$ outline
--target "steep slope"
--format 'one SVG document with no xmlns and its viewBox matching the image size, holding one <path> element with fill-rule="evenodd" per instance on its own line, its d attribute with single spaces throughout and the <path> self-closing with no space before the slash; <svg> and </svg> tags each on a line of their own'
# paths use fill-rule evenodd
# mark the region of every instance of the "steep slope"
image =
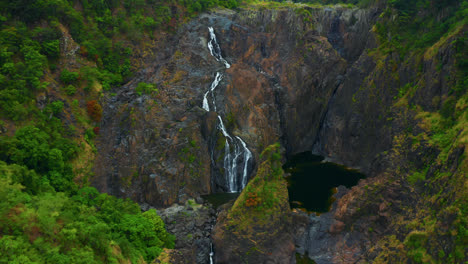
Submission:
<svg viewBox="0 0 468 264">
<path fill-rule="evenodd" d="M 98 145 L 99 160 L 95 179 L 96 185 L 115 194 L 123 195 L 154 204 L 165 205 L 217 189 L 208 176 L 210 172 L 209 159 L 216 161 L 212 167 L 211 178 L 221 177 L 222 170 L 217 163 L 224 153 L 217 153 L 211 158 L 207 155 L 209 148 L 222 149 L 220 133 L 215 131 L 217 118 L 201 109 L 203 95 L 208 89 L 216 71 L 224 66 L 212 58 L 206 45 L 209 35 L 208 26 L 214 27 L 226 58 L 232 64 L 216 90 L 216 100 L 220 102 L 217 111 L 227 118 L 227 129 L 235 135 L 242 137 L 257 158 L 263 147 L 282 139 L 289 153 L 295 153 L 312 148 L 329 101 L 346 70 L 346 62 L 326 39 L 327 34 L 339 38 L 339 28 L 349 28 L 348 40 L 343 46 L 344 57 L 353 58 L 357 55 L 345 52 L 363 41 L 357 34 L 369 31 L 371 18 L 376 14 L 369 11 L 338 9 L 332 10 L 299 8 L 301 9 L 259 10 L 244 10 L 237 13 L 221 10 L 198 18 L 182 27 L 176 36 L 161 43 L 161 53 L 154 67 L 140 72 L 138 77 L 128 84 L 114 97 L 108 99 L 101 130 L 102 139 Z M 152 97 L 134 91 L 140 82 L 155 84 L 159 91 Z M 311 11 L 316 13 L 317 21 L 312 21 Z M 160 185 L 148 187 L 151 182 L 156 182 Z M 108 155 L 114 151 L 123 155 Z M 154 158 L 155 154 L 166 158 L 162 159 Z M 183 158 L 192 155 L 196 160 Z M 166 140 L 151 141 L 162 137 Z M 134 153 L 128 158 L 127 153 Z"/>
<path fill-rule="evenodd" d="M 216 4 L 205 0 L 195 3 L 191 1 L 64 1 L 60 0 L 28 1 L 10 1 L 0 0 L 0 183 L 0 263 L 150 263 L 166 248 L 173 248 L 174 238 L 165 231 L 164 224 L 154 209 L 143 213 L 138 204 L 130 200 L 119 199 L 89 187 L 97 151 L 94 145 L 94 139 L 99 132 L 102 110 L 101 99 L 104 93 L 112 93 L 131 78 L 134 72 L 153 59 L 157 40 L 169 35 L 190 16 Z M 233 8 L 239 3 L 235 0 L 221 1 L 215 3 Z M 141 90 L 154 91 L 151 85 L 142 85 Z"/>
<path fill-rule="evenodd" d="M 262 160 L 256 176 L 251 180 L 234 204 L 227 212 L 223 212 L 218 218 L 218 222 L 214 231 L 213 239 L 217 249 L 215 256 L 215 263 L 289 263 L 292 259 L 294 248 L 291 226 L 292 221 L 286 185 L 281 167 L 280 144 L 270 146 L 263 151 L 261 156 Z"/>
<path fill-rule="evenodd" d="M 286 156 L 305 151 L 311 151 L 350 167 L 358 168 L 370 177 L 351 190 L 343 191 L 332 212 L 321 216 L 309 216 L 307 230 L 296 246 L 320 263 L 347 261 L 416 262 L 459 262 L 467 255 L 462 246 L 466 241 L 466 157 L 466 35 L 465 2 L 422 1 L 411 7 L 399 1 L 382 1 L 366 9 L 285 4 L 272 6 L 254 5 L 235 11 L 217 10 L 201 15 L 180 28 L 174 38 L 166 38 L 160 45 L 160 56 L 153 66 L 142 71 L 115 96 L 108 96 L 98 146 L 98 164 L 94 183 L 102 190 L 157 206 L 163 206 L 222 189 L 217 179 L 222 177 L 223 137 L 218 131 L 216 114 L 202 110 L 203 96 L 210 86 L 215 72 L 224 68 L 223 63 L 216 62 L 207 49 L 208 27 L 213 27 L 217 34 L 224 57 L 231 65 L 216 90 L 217 112 L 228 118 L 226 126 L 230 134 L 242 137 L 257 160 L 263 147 L 280 141 L 286 150 Z M 145 94 L 139 91 L 142 82 L 156 84 L 158 91 Z M 424 11 L 425 5 L 433 5 L 431 11 Z"/>
</svg>

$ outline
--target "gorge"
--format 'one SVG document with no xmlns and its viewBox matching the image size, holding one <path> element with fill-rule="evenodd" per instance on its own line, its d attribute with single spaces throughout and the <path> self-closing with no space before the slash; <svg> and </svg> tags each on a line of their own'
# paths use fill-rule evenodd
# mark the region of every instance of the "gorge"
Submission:
<svg viewBox="0 0 468 264">
<path fill-rule="evenodd" d="M 28 25 L 31 29 L 31 39 L 42 39 L 54 34 L 39 28 L 55 27 L 59 34 L 59 56 L 47 58 L 40 87 L 23 104 L 40 109 L 26 119 L 3 118 L 11 106 L 1 108 L 0 137 L 0 179 L 9 189 L 0 189 L 0 198 L 14 204 L 0 210 L 0 254 L 14 261 L 19 253 L 5 253 L 20 241 L 36 248 L 42 236 L 49 236 L 48 245 L 57 245 L 55 254 L 72 255 L 81 250 L 94 260 L 87 263 L 304 263 L 464 263 L 467 258 L 468 95 L 467 90 L 468 62 L 468 2 L 464 0 L 420 0 L 416 1 L 392 0 L 319 1 L 184 1 L 102 1 L 105 12 L 85 1 L 69 1 L 63 15 L 74 22 L 43 22 L 53 15 Z M 26 65 L 35 65 L 25 41 L 19 49 L 13 45 L 1 51 L 0 85 L 17 76 Z M 0 43 L 18 42 L 16 29 L 8 16 L 0 12 Z M 317 180 L 292 178 L 287 182 L 289 164 L 317 169 Z M 112 44 L 91 45 L 90 35 L 76 33 L 79 24 L 104 33 L 100 36 Z M 325 181 L 325 167 L 333 163 L 332 173 L 345 179 Z M 54 218 L 35 225 L 27 221 L 45 216 Z M 91 215 L 81 224 L 66 222 L 84 215 Z M 308 210 L 299 210 L 289 202 L 300 200 Z M 22 129 L 27 123 L 42 122 L 38 129 Z M 52 44 L 47 43 L 40 52 L 50 52 Z M 2 91 L 2 102 L 14 94 Z M 47 203 L 40 200 L 54 196 L 57 201 Z M 21 191 L 40 198 L 23 198 Z M 11 14 L 22 13 L 22 8 L 12 8 Z M 308 199 L 324 199 L 319 203 L 307 203 Z M 35 79 L 27 77 L 25 81 L 30 87 Z M 45 177 L 36 182 L 34 172 Z M 22 218 L 26 206 L 33 210 Z M 56 135 L 73 139 L 74 145 Z M 20 152 L 28 150 L 35 151 L 29 156 Z M 26 224 L 16 231 L 16 222 Z M 49 222 L 55 223 L 54 228 L 45 228 Z M 320 193 L 334 197 L 318 198 Z M 110 46 L 116 53 L 108 56 Z M 141 25 L 142 31 L 131 31 Z"/>
<path fill-rule="evenodd" d="M 107 184 L 98 184 L 99 189 L 158 207 L 183 202 L 191 197 L 216 192 L 237 192 L 243 190 L 250 171 L 258 173 L 263 148 L 279 141 L 286 157 L 306 151 L 325 156 L 329 160 L 360 170 L 369 177 L 351 190 L 339 189 L 337 201 L 330 213 L 308 217 L 297 213 L 292 217 L 263 228 L 252 225 L 253 230 L 283 230 L 284 234 L 271 234 L 252 244 L 256 237 L 230 236 L 225 226 L 230 215 L 220 218 L 214 230 L 215 263 L 242 263 L 240 256 L 253 248 L 259 249 L 248 256 L 249 262 L 270 259 L 271 263 L 288 263 L 295 244 L 299 251 L 319 263 L 337 262 L 337 255 L 355 261 L 370 256 L 371 242 L 380 234 L 391 233 L 388 226 L 399 207 L 415 199 L 414 193 L 401 177 L 404 173 L 388 175 L 389 171 L 403 167 L 410 171 L 437 157 L 437 148 L 421 141 L 418 145 L 395 145 L 397 140 L 409 140 L 423 131 L 415 114 L 396 104 L 401 88 L 407 84 L 419 84 L 420 88 L 412 94 L 412 100 L 432 109 L 423 98 L 443 97 L 451 90 L 444 76 L 454 69 L 449 38 L 440 44 L 438 56 L 443 59 L 445 67 L 437 68 L 424 58 L 422 72 L 398 58 L 373 55 L 379 44 L 375 26 L 384 9 L 384 5 L 375 5 L 367 9 L 336 7 L 317 8 L 300 6 L 274 9 L 216 10 L 199 16 L 182 27 L 164 57 L 150 70 L 145 70 L 106 104 L 101 131 L 102 137 L 116 139 L 98 143 L 99 152 L 95 179 L 107 180 Z M 160 90 L 157 99 L 136 95 L 131 88 L 140 80 L 157 84 Z M 122 178 L 130 174 L 129 167 L 136 168 L 139 177 L 132 177 L 128 186 L 122 185 Z M 180 157 L 187 145 L 195 162 L 184 162 Z M 127 109 L 134 109 L 136 118 L 131 130 Z M 303 225 L 301 234 L 294 235 L 293 221 Z M 342 245 L 346 245 L 353 254 L 347 257 Z M 284 206 L 277 216 L 290 214 Z M 414 127 L 409 138 L 405 127 Z M 110 159 L 103 157 L 110 151 L 115 153 Z M 395 157 L 396 152 L 409 152 L 403 156 Z M 379 196 L 371 197 L 371 192 L 379 192 Z"/>
</svg>

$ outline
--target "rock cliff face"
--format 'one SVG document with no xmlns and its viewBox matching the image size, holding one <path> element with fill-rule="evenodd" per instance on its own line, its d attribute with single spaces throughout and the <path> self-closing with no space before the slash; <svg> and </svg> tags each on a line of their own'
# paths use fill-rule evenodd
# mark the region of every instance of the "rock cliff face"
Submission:
<svg viewBox="0 0 468 264">
<path fill-rule="evenodd" d="M 225 263 L 290 263 L 293 259 L 294 247 L 292 231 L 292 221 L 287 192 L 286 182 L 283 178 L 283 172 L 281 168 L 280 154 L 276 155 L 280 144 L 269 146 L 262 154 L 262 161 L 258 169 L 257 175 L 253 178 L 242 192 L 232 207 L 219 215 L 218 220 L 213 232 L 213 241 L 215 245 L 215 262 L 220 264 Z"/>
<path fill-rule="evenodd" d="M 128 197 L 157 206 L 165 206 L 220 189 L 212 179 L 222 178 L 222 168 L 219 162 L 222 150 L 210 157 L 210 148 L 220 148 L 218 143 L 220 136 L 216 131 L 216 117 L 201 109 L 203 93 L 207 91 L 216 71 L 221 70 L 223 65 L 210 56 L 207 46 L 208 26 L 214 27 L 226 58 L 232 65 L 216 90 L 215 96 L 219 105 L 217 111 L 228 119 L 228 129 L 235 135 L 241 136 L 257 158 L 263 147 L 281 139 L 290 154 L 310 150 L 317 137 L 331 98 L 346 72 L 347 59 L 355 61 L 357 52 L 362 52 L 362 40 L 366 40 L 374 11 L 335 9 L 312 9 L 303 14 L 291 9 L 257 11 L 245 10 L 238 13 L 221 11 L 203 15 L 182 27 L 175 37 L 161 38 L 154 66 L 138 73 L 136 77 L 115 95 L 110 95 L 106 100 L 98 147 L 98 157 L 94 182 L 98 188 L 116 195 Z M 135 90 L 140 82 L 156 84 L 158 91 L 151 94 L 144 94 Z"/>
<path fill-rule="evenodd" d="M 214 27 L 225 57 L 231 64 L 215 93 L 218 104 L 217 112 L 229 118 L 227 126 L 231 133 L 242 137 L 253 152 L 255 160 L 259 160 L 259 153 L 266 146 L 281 140 L 290 154 L 311 150 L 328 110 L 330 101 L 346 74 L 348 62 L 357 59 L 369 37 L 369 30 L 377 11 L 334 9 L 309 9 L 302 13 L 292 9 L 276 10 L 244 10 L 237 13 L 221 11 L 203 15 L 182 27 L 174 38 L 161 38 L 159 51 L 153 67 L 143 70 L 116 94 L 107 96 L 98 144 L 98 159 L 96 163 L 94 183 L 97 187 L 114 195 L 127 197 L 155 206 L 166 206 L 218 190 L 218 179 L 222 178 L 221 151 L 215 151 L 210 156 L 210 150 L 220 149 L 219 143 L 221 136 L 216 127 L 216 114 L 201 109 L 203 93 L 208 90 L 215 73 L 225 67 L 211 56 L 207 48 L 208 26 Z M 146 94 L 136 90 L 140 82 L 156 84 L 158 91 Z M 273 249 L 289 261 L 290 256 L 281 249 Z M 291 241 L 292 237 L 290 231 L 282 233 Z M 224 254 L 225 260 L 231 259 L 231 254 Z M 244 253 L 238 248 L 238 254 Z"/>
<path fill-rule="evenodd" d="M 162 263 L 209 263 L 209 256 L 211 248 L 210 234 L 216 220 L 216 211 L 208 204 L 198 204 L 192 200 L 188 200 L 185 205 L 179 205 L 175 204 L 172 206 L 162 210 L 157 211 L 166 225 L 167 231 L 175 236 L 175 247 L 168 255 L 171 261 L 162 261 Z"/>
<path fill-rule="evenodd" d="M 380 57 L 372 49 L 378 47 L 377 37 L 372 28 L 382 10 L 377 6 L 371 9 L 315 8 L 246 9 L 236 12 L 221 10 L 201 15 L 180 28 L 174 37 L 161 37 L 154 65 L 142 71 L 116 94 L 107 96 L 98 147 L 94 184 L 101 190 L 160 207 L 183 202 L 192 197 L 222 190 L 222 136 L 216 128 L 217 114 L 202 110 L 202 99 L 218 70 L 226 73 L 216 91 L 217 112 L 225 118 L 230 134 L 242 137 L 258 162 L 259 154 L 267 145 L 280 141 L 286 150 L 286 156 L 310 150 L 338 163 L 359 169 L 370 177 L 351 190 L 342 190 L 332 212 L 319 216 L 293 216 L 302 225 L 284 233 L 289 242 L 296 231 L 296 248 L 321 263 L 357 262 L 376 258 L 387 246 L 371 244 L 380 236 L 389 234 L 402 227 L 395 223 L 410 216 L 401 209 L 406 205 L 415 208 L 420 195 L 404 178 L 410 169 L 420 168 L 435 158 L 439 150 L 426 138 L 418 139 L 418 144 L 414 144 L 415 137 L 428 131 L 427 126 L 407 105 L 418 103 L 425 111 L 440 109 L 449 92 L 450 81 L 443 77 L 454 72 L 455 55 L 451 52 L 456 33 L 440 43 L 434 54 L 412 57 L 407 62 L 394 55 Z M 227 245 L 226 241 L 240 239 L 227 229 L 229 215 L 221 215 L 215 234 L 215 248 L 225 248 L 217 258 L 222 263 L 242 259 L 247 244 Z M 215 29 L 224 57 L 232 66 L 227 70 L 211 56 L 207 47 L 209 25 Z M 411 97 L 396 101 L 402 86 L 410 82 L 419 84 Z M 158 91 L 147 94 L 135 90 L 140 82 L 155 83 Z M 458 164 L 454 169 L 432 167 L 428 176 L 445 170 L 456 173 Z M 460 147 L 449 151 L 453 157 L 460 157 L 465 149 Z M 280 255 L 287 264 L 286 255 L 294 252 L 287 245 Z M 254 261 L 265 261 L 270 258 L 265 255 Z M 272 253 L 278 245 L 273 243 L 269 249 Z M 286 213 L 290 208 L 281 208 Z"/>
<path fill-rule="evenodd" d="M 226 40 L 230 42 L 226 51 L 227 56 L 235 61 L 231 71 L 232 81 L 227 87 L 228 104 L 243 127 L 249 127 L 253 138 L 260 148 L 281 139 L 287 150 L 287 155 L 310 150 L 317 139 L 318 131 L 327 111 L 329 102 L 336 89 L 340 85 L 347 70 L 348 60 L 355 60 L 363 50 L 370 35 L 369 30 L 377 11 L 372 11 L 337 9 L 305 9 L 301 10 L 283 9 L 284 10 L 240 11 L 233 19 L 236 23 L 226 35 Z"/>
<path fill-rule="evenodd" d="M 98 154 L 95 171 L 94 184 L 100 189 L 118 196 L 129 197 L 140 202 L 145 202 L 154 206 L 168 206 L 176 202 L 183 202 L 192 197 L 211 192 L 210 175 L 210 157 L 207 143 L 201 133 L 202 122 L 206 113 L 201 107 L 201 95 L 211 81 L 211 74 L 216 68 L 216 63 L 206 50 L 207 32 L 206 27 L 198 24 L 194 21 L 175 37 L 161 37 L 153 66 L 138 73 L 136 77 L 116 94 L 106 98 L 100 135 L 97 142 Z M 136 89 L 141 82 L 155 84 L 157 90 L 147 94 Z"/>
</svg>

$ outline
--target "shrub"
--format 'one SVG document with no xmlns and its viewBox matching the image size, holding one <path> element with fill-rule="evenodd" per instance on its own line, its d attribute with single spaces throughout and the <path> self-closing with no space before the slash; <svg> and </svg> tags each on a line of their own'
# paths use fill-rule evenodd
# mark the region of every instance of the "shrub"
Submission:
<svg viewBox="0 0 468 264">
<path fill-rule="evenodd" d="M 452 97 L 447 98 L 444 102 L 441 109 L 440 108 L 440 113 L 444 118 L 448 118 L 452 117 L 455 111 L 455 106 L 457 102 L 457 101 L 454 96 L 450 96 Z"/>
<path fill-rule="evenodd" d="M 248 194 L 247 192 L 247 197 L 245 201 L 245 205 L 248 207 L 255 207 L 260 204 L 260 203 L 259 199 L 256 193 L 250 192 Z"/>
<path fill-rule="evenodd" d="M 65 69 L 61 72 L 60 79 L 61 81 L 66 84 L 70 84 L 76 81 L 77 80 L 79 75 L 78 72 L 73 72 L 69 71 L 66 69 Z"/>
<path fill-rule="evenodd" d="M 87 110 L 88 114 L 93 121 L 98 122 L 101 120 L 102 114 L 102 108 L 100 104 L 95 100 L 90 100 L 92 101 L 87 102 Z"/>
<path fill-rule="evenodd" d="M 43 53 L 47 55 L 47 57 L 52 58 L 58 58 L 60 54 L 60 45 L 59 40 L 53 40 L 55 41 L 44 42 L 41 44 Z"/>
<path fill-rule="evenodd" d="M 135 89 L 135 90 L 140 96 L 144 93 L 145 94 L 151 95 L 152 93 L 156 93 L 158 92 L 158 88 L 157 90 L 156 85 L 142 82 L 141 81 Z"/>
<path fill-rule="evenodd" d="M 68 86 L 64 88 L 66 94 L 70 96 L 74 95 L 75 94 L 77 90 L 76 87 L 70 84 L 69 86 L 68 84 Z"/>
<path fill-rule="evenodd" d="M 54 115 L 56 115 L 62 112 L 64 104 L 62 101 L 55 101 L 50 104 L 50 107 Z"/>
</svg>

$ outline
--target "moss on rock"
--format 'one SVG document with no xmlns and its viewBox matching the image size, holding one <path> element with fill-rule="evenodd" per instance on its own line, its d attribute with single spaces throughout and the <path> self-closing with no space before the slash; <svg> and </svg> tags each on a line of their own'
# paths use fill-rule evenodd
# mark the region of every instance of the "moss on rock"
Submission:
<svg viewBox="0 0 468 264">
<path fill-rule="evenodd" d="M 287 184 L 283 177 L 283 171 L 281 167 L 281 156 L 279 152 L 280 144 L 275 144 L 266 148 L 261 155 L 263 161 L 259 166 L 257 174 L 249 183 L 227 213 L 221 214 L 214 231 L 214 240 L 217 251 L 216 259 L 217 263 L 257 263 L 261 260 L 270 259 L 276 263 L 283 263 L 291 258 L 294 250 L 291 233 L 289 229 L 291 222 L 291 212 L 288 200 Z"/>
</svg>

